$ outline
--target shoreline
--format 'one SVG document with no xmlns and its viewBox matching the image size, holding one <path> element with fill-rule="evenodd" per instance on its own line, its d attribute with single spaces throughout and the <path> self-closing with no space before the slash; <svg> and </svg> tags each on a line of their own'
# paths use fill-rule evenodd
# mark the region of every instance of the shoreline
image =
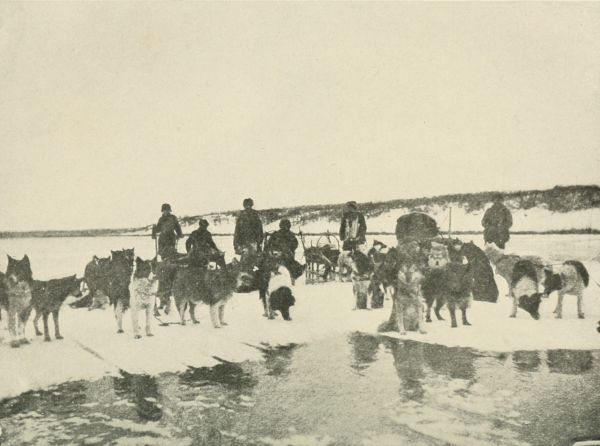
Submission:
<svg viewBox="0 0 600 446">
<path fill-rule="evenodd" d="M 124 334 L 117 335 L 112 309 L 90 311 L 65 307 L 61 313 L 61 329 L 66 339 L 47 343 L 35 335 L 29 323 L 26 332 L 31 344 L 13 350 L 8 344 L 8 333 L 0 328 L 3 379 L 0 383 L 0 400 L 16 396 L 21 393 L 75 380 L 92 380 L 123 371 L 132 374 L 155 375 L 166 372 L 180 372 L 192 367 L 211 367 L 223 361 L 236 363 L 262 359 L 265 349 L 294 344 L 305 344 L 357 332 L 378 336 L 472 349 L 483 355 L 496 355 L 519 351 L 570 350 L 600 350 L 600 342 L 596 328 L 600 312 L 599 289 L 592 284 L 586 293 L 586 319 L 577 319 L 574 299 L 565 301 L 563 320 L 555 319 L 552 311 L 556 303 L 556 295 L 549 297 L 540 307 L 541 319 L 535 320 L 521 310 L 514 319 L 508 317 L 512 302 L 505 297 L 507 286 L 497 277 L 500 293 L 497 303 L 473 301 L 468 313 L 472 326 L 451 328 L 448 320 L 426 324 L 427 334 L 409 332 L 401 337 L 397 332 L 377 333 L 377 327 L 390 316 L 391 301 L 384 301 L 384 308 L 370 311 L 353 311 L 352 283 L 328 282 L 318 286 L 299 283 L 294 290 L 298 300 L 292 310 L 292 322 L 286 322 L 279 317 L 271 321 L 263 317 L 257 293 L 235 294 L 227 305 L 226 316 L 229 325 L 221 329 L 213 329 L 206 305 L 200 305 L 196 312 L 200 324 L 178 325 L 179 318 L 175 310 L 160 320 L 173 324 L 162 328 L 152 320 L 154 338 L 133 339 L 129 314 L 125 315 Z M 597 273 L 600 266 L 597 262 L 586 262 L 591 274 Z"/>
</svg>

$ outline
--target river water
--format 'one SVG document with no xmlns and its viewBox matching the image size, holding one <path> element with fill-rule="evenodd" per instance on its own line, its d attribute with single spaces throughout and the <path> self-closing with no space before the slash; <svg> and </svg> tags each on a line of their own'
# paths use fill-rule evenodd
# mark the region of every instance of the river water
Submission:
<svg viewBox="0 0 600 446">
<path fill-rule="evenodd" d="M 260 362 L 236 364 L 226 363 L 210 369 L 190 369 L 186 373 L 154 376 L 129 375 L 63 384 L 44 391 L 29 392 L 16 398 L 0 402 L 0 423 L 6 445 L 77 444 L 157 445 L 176 444 L 245 445 L 249 444 L 304 445 L 486 445 L 569 445 L 574 439 L 600 436 L 600 352 L 556 350 L 484 355 L 476 351 L 354 333 L 337 337 L 306 345 L 268 350 Z"/>
</svg>

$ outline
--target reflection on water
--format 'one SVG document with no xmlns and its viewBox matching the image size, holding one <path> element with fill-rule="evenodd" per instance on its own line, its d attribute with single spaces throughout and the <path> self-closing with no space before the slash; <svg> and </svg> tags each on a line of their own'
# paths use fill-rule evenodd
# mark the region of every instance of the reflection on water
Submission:
<svg viewBox="0 0 600 446">
<path fill-rule="evenodd" d="M 281 376 L 289 374 L 293 356 L 295 349 L 297 346 L 295 343 L 290 345 L 277 347 L 266 350 L 264 354 L 265 356 L 265 367 L 267 371 L 267 374 L 275 376 Z"/>
<path fill-rule="evenodd" d="M 515 366 L 518 370 L 526 372 L 527 371 L 532 372 L 537 370 L 541 363 L 539 352 L 535 351 L 515 351 L 512 356 L 513 362 Z"/>
<path fill-rule="evenodd" d="M 123 373 L 123 378 L 114 378 L 114 388 L 117 395 L 126 397 L 135 404 L 136 411 L 140 419 L 146 421 L 156 421 L 162 418 L 162 410 L 157 404 L 159 396 L 159 390 L 156 378 L 148 375 L 132 375 L 127 373 Z"/>
<path fill-rule="evenodd" d="M 185 372 L 180 375 L 180 381 L 190 386 L 201 386 L 215 384 L 221 384 L 230 388 L 241 388 L 250 387 L 256 384 L 255 378 L 250 374 L 239 364 L 229 362 L 228 361 L 211 368 L 201 367 L 203 368 L 195 368 L 191 367 Z"/>
<path fill-rule="evenodd" d="M 464 446 L 485 444 L 536 445 L 570 444 L 574 438 L 600 436 L 600 383 L 599 351 L 554 350 L 545 352 L 518 351 L 507 355 L 494 355 L 463 348 L 452 348 L 358 333 L 352 333 L 313 344 L 266 350 L 262 362 L 235 364 L 224 362 L 213 368 L 191 368 L 185 373 L 150 376 L 125 374 L 92 382 L 74 382 L 0 402 L 0 423 L 3 431 L 1 444 L 43 444 L 190 445 L 305 444 L 328 445 L 398 444 L 425 445 L 453 444 Z"/>
<path fill-rule="evenodd" d="M 351 363 L 351 367 L 359 373 L 367 369 L 371 363 L 375 362 L 377 358 L 377 353 L 380 343 L 380 338 L 358 332 L 353 332 L 348 337 L 348 341 L 352 349 L 353 360 Z"/>
<path fill-rule="evenodd" d="M 558 350 L 549 350 L 547 353 L 547 362 L 550 372 L 557 373 L 577 375 L 592 369 L 593 363 L 593 356 L 591 351 L 565 350 L 560 349 Z"/>
<path fill-rule="evenodd" d="M 411 342 L 406 342 L 388 341 L 387 344 L 391 351 L 394 361 L 394 365 L 401 382 L 400 390 L 400 394 L 409 400 L 420 400 L 423 398 L 425 391 L 423 387 L 424 369 L 423 371 L 424 359 L 423 350 L 417 343 Z"/>
</svg>

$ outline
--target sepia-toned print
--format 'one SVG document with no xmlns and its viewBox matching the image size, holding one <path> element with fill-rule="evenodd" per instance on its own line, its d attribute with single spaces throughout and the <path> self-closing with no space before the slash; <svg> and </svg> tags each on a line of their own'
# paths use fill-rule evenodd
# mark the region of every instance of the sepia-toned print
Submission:
<svg viewBox="0 0 600 446">
<path fill-rule="evenodd" d="M 0 445 L 414 446 L 600 446 L 600 3 L 556 2 L 73 2 L 3 2 L 0 8 Z"/>
</svg>

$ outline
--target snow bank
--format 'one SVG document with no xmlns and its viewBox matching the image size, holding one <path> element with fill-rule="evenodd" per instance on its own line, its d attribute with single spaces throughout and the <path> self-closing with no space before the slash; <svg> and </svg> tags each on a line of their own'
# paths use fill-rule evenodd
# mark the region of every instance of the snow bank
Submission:
<svg viewBox="0 0 600 446">
<path fill-rule="evenodd" d="M 450 203 L 444 206 L 437 205 L 423 208 L 412 208 L 400 207 L 391 209 L 377 216 L 371 217 L 367 216 L 367 223 L 369 232 L 394 232 L 397 219 L 403 215 L 417 211 L 426 213 L 435 219 L 442 230 L 448 230 L 450 208 L 452 208 L 452 231 L 482 232 L 481 221 L 486 209 L 470 212 L 458 203 Z M 600 208 L 594 208 L 564 213 L 553 212 L 543 207 L 536 207 L 529 209 L 511 209 L 514 223 L 512 231 L 544 231 L 593 228 L 600 229 Z M 292 229 L 296 232 L 300 230 L 305 233 L 324 233 L 328 231 L 336 235 L 339 230 L 340 215 L 333 214 L 311 221 L 302 221 L 298 218 L 291 219 Z M 235 226 L 235 217 L 219 214 L 211 214 L 202 216 L 209 221 L 211 232 L 221 234 L 233 234 Z M 265 225 L 265 231 L 274 231 L 278 229 L 278 220 Z M 182 226 L 184 233 L 189 233 L 197 228 L 196 224 Z M 149 228 L 129 233 L 141 235 L 151 233 Z M 308 214 L 303 216 L 304 219 L 309 218 Z"/>
<path fill-rule="evenodd" d="M 31 389 L 41 388 L 71 380 L 90 379 L 120 372 L 155 374 L 168 371 L 175 372 L 184 370 L 188 367 L 211 367 L 223 360 L 236 362 L 261 359 L 264 346 L 304 343 L 357 331 L 376 333 L 377 326 L 389 317 L 391 302 L 386 300 L 384 309 L 353 311 L 352 283 L 327 283 L 316 285 L 299 284 L 295 287 L 296 305 L 291 308 L 293 321 L 287 322 L 280 318 L 270 321 L 262 317 L 262 308 L 256 293 L 236 295 L 227 305 L 225 317 L 229 326 L 215 330 L 210 323 L 207 306 L 199 306 L 196 311 L 201 324 L 159 326 L 153 319 L 155 336 L 133 340 L 129 312 L 125 316 L 125 334 L 116 334 L 116 325 L 111 310 L 74 310 L 64 306 L 61 316 L 61 330 L 66 340 L 48 343 L 34 337 L 31 345 L 12 350 L 7 344 L 8 336 L 4 326 L 0 331 L 1 342 L 0 347 L 0 398 L 10 397 Z M 505 352 L 519 350 L 570 349 L 600 349 L 600 335 L 595 329 L 600 316 L 600 289 L 593 280 L 585 294 L 585 320 L 577 319 L 575 297 L 565 297 L 563 320 L 554 320 L 552 311 L 556 302 L 555 295 L 543 301 L 540 310 L 542 320 L 536 321 L 520 310 L 517 319 L 508 318 L 512 302 L 505 297 L 507 286 L 503 279 L 497 276 L 501 296 L 497 304 L 474 302 L 469 312 L 470 327 L 450 328 L 449 320 L 426 324 L 427 334 L 409 333 L 401 338 L 451 346 L 471 347 L 483 351 Z M 587 261 L 586 265 L 592 277 L 600 277 L 600 263 Z M 163 321 L 176 322 L 179 317 L 173 313 Z M 33 337 L 33 328 L 30 323 L 27 334 Z M 385 336 L 400 338 L 396 332 Z"/>
</svg>

